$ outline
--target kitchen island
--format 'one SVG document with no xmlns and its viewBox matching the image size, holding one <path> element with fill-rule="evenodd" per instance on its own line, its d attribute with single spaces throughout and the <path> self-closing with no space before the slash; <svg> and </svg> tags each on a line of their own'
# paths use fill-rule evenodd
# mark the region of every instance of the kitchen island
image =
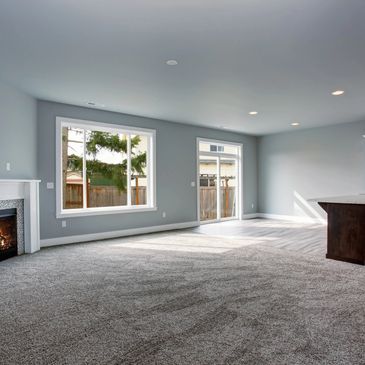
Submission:
<svg viewBox="0 0 365 365">
<path fill-rule="evenodd" d="M 365 195 L 350 196 L 323 198 L 312 199 L 309 201 L 315 201 L 328 213 L 328 226 L 327 251 L 326 258 L 358 264 L 365 265 Z"/>
</svg>

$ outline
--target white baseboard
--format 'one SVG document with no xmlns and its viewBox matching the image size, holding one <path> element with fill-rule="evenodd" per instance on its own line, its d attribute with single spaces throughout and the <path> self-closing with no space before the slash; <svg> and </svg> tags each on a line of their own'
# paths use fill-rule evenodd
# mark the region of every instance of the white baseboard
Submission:
<svg viewBox="0 0 365 365">
<path fill-rule="evenodd" d="M 274 219 L 278 220 L 282 220 L 295 222 L 302 223 L 312 223 L 327 224 L 327 220 L 324 218 L 315 218 L 300 216 L 282 215 L 272 214 L 262 213 L 258 213 L 258 218 Z"/>
<path fill-rule="evenodd" d="M 252 219 L 259 218 L 260 216 L 260 214 L 258 213 L 252 213 L 250 214 L 243 214 L 242 216 L 242 220 Z"/>
<path fill-rule="evenodd" d="M 195 227 L 200 224 L 196 221 L 187 222 L 145 227 L 129 229 L 122 230 L 89 234 L 78 235 L 46 239 L 41 240 L 40 243 L 41 248 L 46 247 L 68 244 L 92 241 L 122 237 L 143 234 L 156 232 L 165 231 L 188 228 Z"/>
</svg>

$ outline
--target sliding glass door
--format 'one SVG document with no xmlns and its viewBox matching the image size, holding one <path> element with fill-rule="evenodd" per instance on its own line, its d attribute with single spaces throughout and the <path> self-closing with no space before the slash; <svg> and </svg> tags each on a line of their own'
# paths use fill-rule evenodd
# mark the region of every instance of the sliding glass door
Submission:
<svg viewBox="0 0 365 365">
<path fill-rule="evenodd" d="M 237 214 L 237 175 L 237 163 L 235 159 L 231 158 L 219 158 L 220 162 L 220 176 L 221 182 L 220 186 L 221 218 L 236 218 Z"/>
<path fill-rule="evenodd" d="M 200 221 L 206 221 L 217 220 L 218 215 L 217 204 L 218 201 L 217 196 L 217 192 L 218 160 L 216 157 L 208 156 L 201 156 L 199 161 L 200 173 Z"/>
<path fill-rule="evenodd" d="M 199 185 L 198 199 L 199 203 L 199 216 L 202 223 L 219 221 L 229 219 L 236 219 L 239 217 L 240 189 L 240 181 L 239 176 L 241 156 L 241 146 L 228 143 L 204 140 L 198 139 L 198 146 L 199 161 L 198 165 Z"/>
</svg>

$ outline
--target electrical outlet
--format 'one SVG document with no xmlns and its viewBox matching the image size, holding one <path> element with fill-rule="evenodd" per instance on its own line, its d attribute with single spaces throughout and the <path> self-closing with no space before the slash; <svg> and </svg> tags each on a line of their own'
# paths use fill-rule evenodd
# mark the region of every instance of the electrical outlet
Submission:
<svg viewBox="0 0 365 365">
<path fill-rule="evenodd" d="M 195 187 L 195 181 L 191 181 L 191 187 Z"/>
<path fill-rule="evenodd" d="M 11 171 L 11 166 L 10 162 L 7 162 L 6 165 L 6 171 Z"/>
<path fill-rule="evenodd" d="M 47 182 L 47 189 L 52 189 L 50 190 L 54 189 L 54 183 L 52 182 Z"/>
<path fill-rule="evenodd" d="M 252 203 L 251 207 L 252 205 L 252 210 L 254 208 L 254 204 Z"/>
<path fill-rule="evenodd" d="M 66 228 L 67 227 L 67 223 L 64 219 L 62 222 L 62 228 Z"/>
<path fill-rule="evenodd" d="M 166 212 L 162 212 L 162 217 L 165 218 L 166 218 Z"/>
</svg>

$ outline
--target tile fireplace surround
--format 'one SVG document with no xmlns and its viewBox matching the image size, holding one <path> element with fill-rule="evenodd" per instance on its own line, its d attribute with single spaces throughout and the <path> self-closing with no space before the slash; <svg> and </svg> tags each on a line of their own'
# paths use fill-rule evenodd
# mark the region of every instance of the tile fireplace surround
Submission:
<svg viewBox="0 0 365 365">
<path fill-rule="evenodd" d="M 24 253 L 25 253 L 24 244 L 24 203 L 23 199 L 15 199 L 11 200 L 0 200 L 0 211 L 4 209 L 8 209 L 15 208 L 17 213 L 17 254 L 20 255 Z"/>
<path fill-rule="evenodd" d="M 18 238 L 18 254 L 29 253 L 34 253 L 40 249 L 39 209 L 39 180 L 16 180 L 0 179 L 0 209 L 17 208 Z"/>
</svg>

